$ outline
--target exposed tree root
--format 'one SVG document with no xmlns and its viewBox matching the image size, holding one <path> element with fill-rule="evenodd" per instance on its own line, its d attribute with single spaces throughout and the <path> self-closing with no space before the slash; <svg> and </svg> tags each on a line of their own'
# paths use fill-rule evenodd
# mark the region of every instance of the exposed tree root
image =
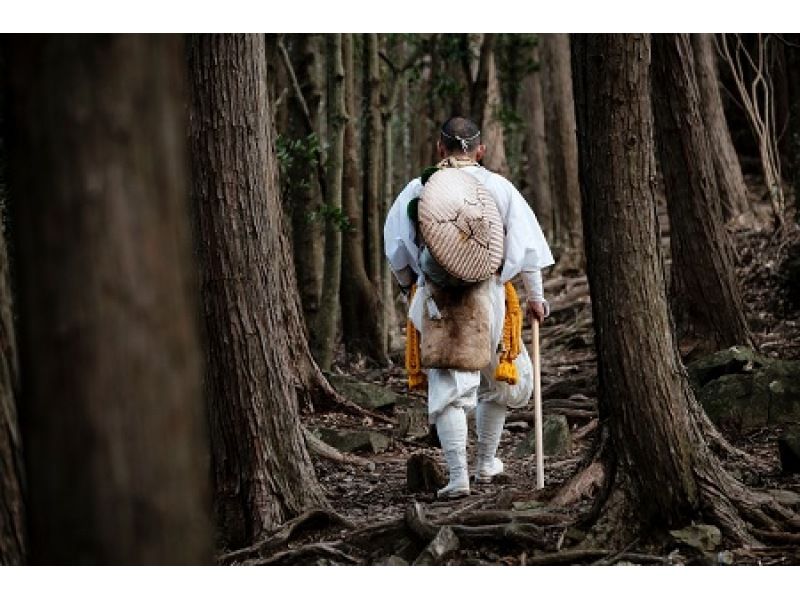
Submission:
<svg viewBox="0 0 800 598">
<path fill-rule="evenodd" d="M 565 565 L 587 563 L 600 559 L 611 558 L 610 562 L 597 564 L 612 564 L 617 561 L 623 560 L 642 565 L 669 564 L 669 558 L 653 555 L 618 551 L 603 549 L 574 549 L 548 554 L 544 554 L 526 558 L 525 565 Z"/>
<path fill-rule="evenodd" d="M 296 564 L 310 557 L 319 558 L 323 558 L 340 562 L 351 565 L 357 565 L 364 564 L 358 559 L 345 553 L 342 549 L 345 545 L 343 542 L 321 542 L 301 546 L 297 548 L 280 552 L 266 558 L 256 559 L 246 561 L 241 564 L 248 565 L 287 565 Z"/>
<path fill-rule="evenodd" d="M 320 457 L 338 463 L 353 464 L 371 471 L 375 469 L 375 464 L 371 461 L 355 455 L 344 454 L 315 436 L 304 426 L 303 431 L 307 447 L 311 452 Z"/>
<path fill-rule="evenodd" d="M 549 503 L 558 506 L 564 506 L 572 504 L 589 495 L 602 487 L 605 474 L 604 466 L 599 461 L 595 461 L 571 478 L 557 493 Z"/>
<path fill-rule="evenodd" d="M 251 546 L 224 554 L 218 558 L 218 564 L 228 564 L 245 560 L 255 556 L 262 555 L 288 543 L 301 531 L 335 525 L 352 528 L 353 524 L 342 516 L 332 511 L 315 509 L 306 512 L 282 525 L 275 533 Z"/>
</svg>

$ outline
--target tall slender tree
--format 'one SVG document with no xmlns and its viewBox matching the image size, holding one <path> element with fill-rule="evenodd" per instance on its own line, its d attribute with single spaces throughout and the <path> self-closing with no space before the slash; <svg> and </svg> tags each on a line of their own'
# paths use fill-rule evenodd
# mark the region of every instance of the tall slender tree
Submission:
<svg viewBox="0 0 800 598">
<path fill-rule="evenodd" d="M 315 330 L 311 336 L 313 356 L 323 370 L 329 370 L 332 364 L 339 321 L 339 294 L 341 282 L 342 238 L 342 194 L 345 128 L 347 123 L 347 116 L 345 104 L 345 75 L 342 48 L 342 34 L 329 34 L 326 38 L 327 78 L 327 106 L 328 110 L 329 144 L 326 166 L 325 242 L 325 261 L 319 311 L 314 323 Z"/>
<path fill-rule="evenodd" d="M 605 486 L 616 491 L 601 493 L 598 512 L 610 518 L 626 516 L 626 530 L 633 532 L 673 528 L 703 517 L 713 522 L 732 540 L 753 543 L 764 528 L 777 529 L 795 516 L 771 498 L 748 488 L 728 473 L 708 442 L 708 422 L 702 417 L 680 360 L 669 315 L 661 257 L 653 180 L 654 146 L 650 98 L 650 37 L 644 34 L 612 35 L 573 35 L 573 54 L 579 138 L 583 217 L 589 279 L 598 356 L 599 405 L 611 443 L 606 455 L 608 475 Z M 617 542 L 626 542 L 625 534 L 616 534 Z"/>
<path fill-rule="evenodd" d="M 545 128 L 545 116 L 541 77 L 539 43 L 531 47 L 531 60 L 534 65 L 533 70 L 526 75 L 523 81 L 522 100 L 522 114 L 525 125 L 525 146 L 527 158 L 527 165 L 525 176 L 527 187 L 534 210 L 545 235 L 552 243 L 553 237 L 553 205 L 551 191 L 550 176 Z"/>
<path fill-rule="evenodd" d="M 364 256 L 363 198 L 359 164 L 359 147 L 355 116 L 357 112 L 355 71 L 353 34 L 343 34 L 343 53 L 345 76 L 345 91 L 347 114 L 347 122 L 344 133 L 343 195 L 343 210 L 348 222 L 343 238 L 341 282 L 341 300 L 343 339 L 347 352 L 365 355 L 380 362 L 386 362 L 383 333 L 379 318 L 375 317 L 381 309 L 380 295 L 367 274 Z"/>
<path fill-rule="evenodd" d="M 208 366 L 207 382 L 216 516 L 222 544 L 232 549 L 252 543 L 256 538 L 306 509 L 327 504 L 306 449 L 298 413 L 298 401 L 312 390 L 294 370 L 308 368 L 307 349 L 300 324 L 300 308 L 277 186 L 277 169 L 266 84 L 266 70 L 263 35 L 201 35 L 192 37 L 189 51 L 191 71 L 191 125 L 193 188 L 199 227 L 199 246 Z"/>
<path fill-rule="evenodd" d="M 556 244 L 568 252 L 579 252 L 581 245 L 580 195 L 578 185 L 577 148 L 572 76 L 570 65 L 570 43 L 568 34 L 541 34 L 541 59 L 547 91 L 545 95 L 546 107 L 546 131 L 550 164 L 553 204 L 556 224 L 554 237 Z"/>
<path fill-rule="evenodd" d="M 708 350 L 717 350 L 737 344 L 751 344 L 744 308 L 732 265 L 730 241 L 723 223 L 712 149 L 701 110 L 701 98 L 695 74 L 695 59 L 689 34 L 672 35 L 660 34 L 653 37 L 653 95 L 656 135 L 670 218 L 672 265 L 672 306 L 680 337 L 691 334 L 695 339 L 702 339 Z"/>
<path fill-rule="evenodd" d="M 719 192 L 723 215 L 727 219 L 748 210 L 747 191 L 738 157 L 732 141 L 728 124 L 725 116 L 720 89 L 717 54 L 713 33 L 690 34 L 695 64 L 695 70 L 703 120 L 709 139 L 717 186 Z"/>
<path fill-rule="evenodd" d="M 18 36 L 9 40 L 11 198 L 17 262 L 20 318 L 21 428 L 25 443 L 30 559 L 33 563 L 129 564 L 202 563 L 210 560 L 211 537 L 206 508 L 207 484 L 199 344 L 191 269 L 185 161 L 184 50 L 181 36 L 144 35 L 68 36 Z"/>
</svg>

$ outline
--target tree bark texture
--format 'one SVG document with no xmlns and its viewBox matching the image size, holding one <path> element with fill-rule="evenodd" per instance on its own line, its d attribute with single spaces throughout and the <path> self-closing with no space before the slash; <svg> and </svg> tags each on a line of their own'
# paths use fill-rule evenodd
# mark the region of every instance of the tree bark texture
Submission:
<svg viewBox="0 0 800 598">
<path fill-rule="evenodd" d="M 787 134 L 789 138 L 788 142 L 789 150 L 789 179 L 794 192 L 795 214 L 795 221 L 800 224 L 800 34 L 787 34 L 787 38 L 791 45 L 785 48 L 787 85 L 789 98 L 789 124 Z"/>
<path fill-rule="evenodd" d="M 506 158 L 504 132 L 502 123 L 499 118 L 499 111 L 502 106 L 501 93 L 496 64 L 493 43 L 484 50 L 489 54 L 485 57 L 486 65 L 486 85 L 487 89 L 483 109 L 482 141 L 486 146 L 486 154 L 483 159 L 483 165 L 487 168 L 504 176 L 509 176 L 509 166 Z"/>
<path fill-rule="evenodd" d="M 363 45 L 366 54 L 364 76 L 364 99 L 366 103 L 366 124 L 364 132 L 365 145 L 363 166 L 365 175 L 365 205 L 366 242 L 365 249 L 368 275 L 378 289 L 381 279 L 381 264 L 383 260 L 381 208 L 381 160 L 382 154 L 381 89 L 379 47 L 378 34 L 364 34 Z"/>
<path fill-rule="evenodd" d="M 545 102 L 552 108 L 546 111 L 546 131 L 550 164 L 552 191 L 556 221 L 555 238 L 556 244 L 568 251 L 579 250 L 582 244 L 581 237 L 580 193 L 578 185 L 577 149 L 575 115 L 570 58 L 570 44 L 568 34 L 543 34 L 541 38 L 541 53 L 543 72 L 543 77 L 547 79 Z"/>
<path fill-rule="evenodd" d="M 24 563 L 26 555 L 26 540 L 22 450 L 16 402 L 19 388 L 16 337 L 14 327 L 12 294 L 4 224 L 0 223 L 0 565 L 19 565 Z"/>
<path fill-rule="evenodd" d="M 342 194 L 345 130 L 347 119 L 345 104 L 345 76 L 342 52 L 342 34 L 330 34 L 326 36 L 328 117 L 329 145 L 326 166 L 325 247 L 325 258 L 320 305 L 313 329 L 310 333 L 312 351 L 317 362 L 323 370 L 331 369 L 336 342 L 339 318 L 339 295 L 341 280 L 342 238 Z"/>
<path fill-rule="evenodd" d="M 306 326 L 312 327 L 319 310 L 324 262 L 323 228 L 314 216 L 319 214 L 324 201 L 316 169 L 310 166 L 308 159 L 303 157 L 293 160 L 283 184 L 287 192 L 290 212 L 295 272 Z M 324 67 L 319 50 L 321 36 L 308 34 L 298 34 L 291 39 L 290 48 L 292 61 L 303 98 L 309 113 L 307 119 L 300 101 L 295 93 L 291 94 L 288 106 L 291 117 L 288 123 L 288 138 L 294 140 L 308 140 L 310 135 L 315 134 L 321 145 L 322 139 L 315 125 L 321 107 L 324 88 Z"/>
<path fill-rule="evenodd" d="M 357 112 L 353 34 L 343 34 L 343 48 L 347 118 L 344 137 L 343 206 L 349 225 L 343 236 L 341 284 L 341 301 L 343 340 L 348 353 L 365 355 L 381 363 L 386 361 L 383 336 L 377 314 L 382 310 L 379 293 L 367 275 L 364 257 L 364 224 L 362 198 L 362 189 L 359 165 L 359 146 L 355 118 Z"/>
<path fill-rule="evenodd" d="M 748 195 L 739 161 L 732 140 L 724 112 L 720 89 L 717 62 L 717 54 L 713 34 L 691 34 L 691 42 L 694 55 L 696 76 L 700 97 L 700 107 L 709 140 L 715 175 L 724 217 L 726 220 L 748 210 Z"/>
<path fill-rule="evenodd" d="M 650 39 L 645 35 L 573 35 L 575 46 L 577 107 L 580 137 L 581 182 L 588 271 L 597 341 L 600 399 L 607 409 L 614 447 L 631 474 L 640 511 L 643 516 L 671 524 L 681 523 L 698 506 L 698 489 L 692 473 L 692 443 L 686 397 L 690 392 L 675 346 L 667 304 L 661 257 L 658 250 L 658 229 L 652 171 L 653 135 L 649 93 Z"/>
<path fill-rule="evenodd" d="M 326 503 L 306 448 L 298 412 L 298 393 L 307 392 L 294 368 L 308 369 L 307 348 L 300 323 L 300 308 L 277 186 L 277 169 L 267 93 L 263 35 L 199 35 L 191 39 L 192 122 L 191 126 L 194 196 L 199 224 L 199 249 L 208 370 L 207 380 L 216 520 L 220 534 L 219 543 L 232 550 L 249 544 L 289 518 Z"/>
<path fill-rule="evenodd" d="M 573 35 L 573 41 L 584 233 L 598 357 L 599 412 L 604 413 L 618 466 L 616 476 L 635 518 L 627 522 L 648 529 L 672 529 L 701 518 L 718 524 L 726 536 L 741 542 L 754 543 L 747 523 L 775 528 L 781 518 L 794 516 L 765 496 L 754 492 L 730 475 L 708 445 L 709 432 L 715 434 L 695 399 L 679 357 L 669 315 L 659 245 L 659 236 L 653 180 L 653 130 L 650 99 L 650 38 L 645 34 L 625 35 Z"/>
<path fill-rule="evenodd" d="M 184 53 L 182 37 L 157 35 L 55 36 L 20 36 L 9 41 L 13 229 L 17 240 L 22 398 L 19 403 L 27 469 L 30 561 L 37 564 L 126 564 L 205 563 L 211 558 L 211 536 L 207 518 L 207 484 L 199 344 L 191 269 L 185 168 Z"/>
<path fill-rule="evenodd" d="M 714 164 L 712 156 L 715 152 L 709 139 L 701 111 L 701 97 L 696 81 L 692 45 L 688 34 L 675 35 L 659 34 L 653 36 L 653 101 L 658 147 L 670 219 L 672 266 L 672 305 L 679 336 L 689 335 L 702 340 L 709 352 L 740 344 L 751 344 L 745 313 L 732 263 L 730 241 L 723 223 Z"/>
<path fill-rule="evenodd" d="M 526 76 L 523 82 L 522 97 L 522 114 L 525 125 L 525 145 L 527 160 L 525 176 L 532 206 L 547 239 L 553 243 L 553 210 L 545 126 L 545 115 L 542 88 L 539 48 L 538 44 L 532 48 L 531 58 L 538 67 Z"/>
</svg>

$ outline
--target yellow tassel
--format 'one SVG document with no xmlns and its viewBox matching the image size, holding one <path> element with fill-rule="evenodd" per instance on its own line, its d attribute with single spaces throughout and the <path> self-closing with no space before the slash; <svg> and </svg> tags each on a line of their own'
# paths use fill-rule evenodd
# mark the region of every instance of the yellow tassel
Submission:
<svg viewBox="0 0 800 598">
<path fill-rule="evenodd" d="M 513 385 L 518 382 L 519 376 L 514 361 L 521 351 L 522 337 L 522 322 L 523 314 L 516 291 L 510 281 L 504 284 L 505 296 L 505 314 L 502 338 L 503 348 L 498 365 L 495 372 L 495 379 Z"/>
<path fill-rule="evenodd" d="M 406 337 L 405 365 L 407 372 L 409 390 L 415 390 L 424 388 L 427 383 L 427 377 L 421 368 L 420 345 L 420 337 L 419 333 L 410 319 L 407 318 Z M 413 299 L 416 289 L 416 285 L 413 285 L 409 294 L 409 304 Z"/>
</svg>

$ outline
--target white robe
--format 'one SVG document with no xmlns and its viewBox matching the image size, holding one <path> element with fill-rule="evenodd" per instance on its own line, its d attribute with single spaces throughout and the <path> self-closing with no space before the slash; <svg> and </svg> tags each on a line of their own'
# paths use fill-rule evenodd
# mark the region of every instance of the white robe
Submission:
<svg viewBox="0 0 800 598">
<path fill-rule="evenodd" d="M 535 215 L 520 193 L 507 179 L 480 166 L 469 166 L 461 169 L 476 177 L 491 193 L 496 202 L 505 230 L 503 267 L 492 288 L 493 319 L 492 324 L 492 346 L 499 344 L 505 313 L 505 305 L 503 284 L 524 270 L 539 270 L 553 264 L 554 260 Z M 452 404 L 470 409 L 475 407 L 477 400 L 495 401 L 510 407 L 521 407 L 528 403 L 533 386 L 532 365 L 525 347 L 515 361 L 520 377 L 516 386 L 494 380 L 494 372 L 500 356 L 495 353 L 491 365 L 481 372 L 434 369 L 428 369 L 428 403 L 429 419 L 432 423 L 446 406 Z M 417 243 L 415 226 L 406 213 L 411 200 L 420 196 L 423 187 L 418 177 L 410 182 L 395 200 L 388 214 L 384 229 L 385 253 L 395 274 L 408 266 L 416 274 L 418 287 L 424 286 L 424 278 L 419 264 L 420 248 Z M 422 330 L 423 292 L 417 292 L 409 308 L 409 317 L 418 330 Z"/>
</svg>

